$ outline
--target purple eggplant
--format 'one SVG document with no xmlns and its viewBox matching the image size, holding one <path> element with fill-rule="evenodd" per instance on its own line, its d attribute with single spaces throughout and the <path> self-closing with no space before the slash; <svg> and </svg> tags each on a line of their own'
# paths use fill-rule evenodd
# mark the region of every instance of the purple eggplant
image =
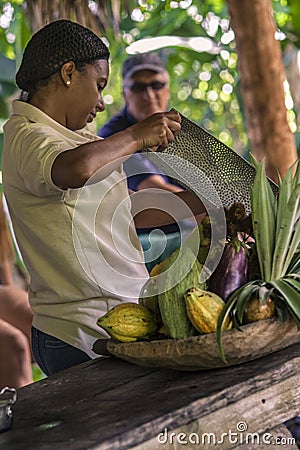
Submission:
<svg viewBox="0 0 300 450">
<path fill-rule="evenodd" d="M 248 268 L 248 256 L 244 247 L 238 239 L 234 239 L 226 244 L 220 262 L 208 281 L 208 290 L 220 296 L 225 301 L 227 300 L 231 293 L 249 281 Z"/>
</svg>

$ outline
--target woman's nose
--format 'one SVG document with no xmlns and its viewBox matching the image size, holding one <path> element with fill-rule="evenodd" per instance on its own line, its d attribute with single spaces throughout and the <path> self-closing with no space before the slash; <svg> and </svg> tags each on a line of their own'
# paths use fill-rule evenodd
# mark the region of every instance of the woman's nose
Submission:
<svg viewBox="0 0 300 450">
<path fill-rule="evenodd" d="M 96 107 L 97 112 L 103 112 L 105 109 L 105 104 L 103 98 L 101 97 L 102 98 L 98 100 Z"/>
</svg>

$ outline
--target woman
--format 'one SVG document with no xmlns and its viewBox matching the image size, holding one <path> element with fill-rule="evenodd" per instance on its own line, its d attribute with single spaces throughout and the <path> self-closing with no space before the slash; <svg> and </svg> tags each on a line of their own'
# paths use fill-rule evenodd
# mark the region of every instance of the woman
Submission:
<svg viewBox="0 0 300 450">
<path fill-rule="evenodd" d="M 154 196 L 160 210 L 153 214 L 153 194 L 149 208 L 145 210 L 147 197 L 129 196 L 122 162 L 142 147 L 167 147 L 180 129 L 180 116 L 174 111 L 157 114 L 109 138 L 103 140 L 83 129 L 104 107 L 102 93 L 109 79 L 109 51 L 100 38 L 88 29 L 71 21 L 60 20 L 48 24 L 34 35 L 27 45 L 16 79 L 18 86 L 27 93 L 27 101 L 14 101 L 12 115 L 4 128 L 3 184 L 19 248 L 30 276 L 30 301 L 34 313 L 32 339 L 34 356 L 44 373 L 49 375 L 97 356 L 92 350 L 94 341 L 102 336 L 96 320 L 115 304 L 126 301 L 137 301 L 140 289 L 148 277 L 133 219 L 140 228 L 170 222 L 170 213 L 162 211 L 166 198 L 158 194 Z M 196 214 L 204 212 L 203 204 L 188 191 L 178 194 Z"/>
</svg>

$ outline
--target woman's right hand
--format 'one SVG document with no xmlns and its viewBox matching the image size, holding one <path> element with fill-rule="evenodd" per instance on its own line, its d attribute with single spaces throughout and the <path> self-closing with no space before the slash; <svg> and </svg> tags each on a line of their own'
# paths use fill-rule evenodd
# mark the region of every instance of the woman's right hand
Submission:
<svg viewBox="0 0 300 450">
<path fill-rule="evenodd" d="M 156 147 L 167 148 L 170 142 L 174 141 L 175 136 L 181 130 L 180 121 L 181 123 L 180 115 L 177 111 L 173 110 L 163 113 L 157 113 L 148 117 L 148 118 L 131 126 L 126 130 L 130 133 L 134 140 L 140 141 L 140 149 L 148 147 Z"/>
<path fill-rule="evenodd" d="M 173 110 L 165 113 L 157 113 L 140 122 L 135 124 L 130 127 L 107 138 L 86 143 L 75 148 L 60 153 L 56 158 L 52 167 L 52 179 L 55 184 L 61 188 L 78 188 L 82 186 L 97 172 L 97 176 L 94 182 L 105 178 L 114 170 L 119 167 L 121 162 L 127 157 L 141 149 L 158 146 L 156 147 L 166 148 L 174 140 L 175 136 L 180 130 L 180 114 Z"/>
</svg>

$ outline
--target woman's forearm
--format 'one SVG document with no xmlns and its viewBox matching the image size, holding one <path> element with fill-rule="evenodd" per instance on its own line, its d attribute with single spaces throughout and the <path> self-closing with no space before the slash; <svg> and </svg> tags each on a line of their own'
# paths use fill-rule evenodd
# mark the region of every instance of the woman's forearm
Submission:
<svg viewBox="0 0 300 450">
<path fill-rule="evenodd" d="M 97 140 L 66 151 L 59 154 L 53 163 L 52 172 L 52 178 L 54 183 L 58 186 L 64 188 L 77 188 L 81 187 L 97 173 L 94 182 L 104 179 L 111 173 L 119 167 L 121 162 L 128 157 L 144 147 L 151 147 L 158 145 L 164 148 L 174 139 L 174 134 L 180 130 L 180 115 L 176 112 L 172 111 L 165 113 L 158 113 L 114 135 L 102 140 Z"/>
</svg>

